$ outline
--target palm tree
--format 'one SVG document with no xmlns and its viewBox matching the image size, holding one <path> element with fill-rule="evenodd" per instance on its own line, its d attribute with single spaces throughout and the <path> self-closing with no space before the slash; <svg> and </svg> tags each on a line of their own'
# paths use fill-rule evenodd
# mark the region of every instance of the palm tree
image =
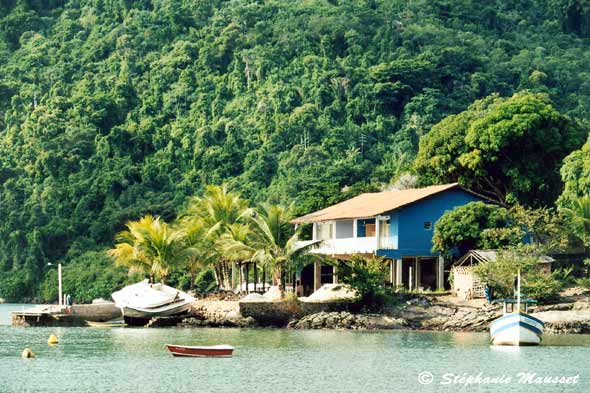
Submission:
<svg viewBox="0 0 590 393">
<path fill-rule="evenodd" d="M 201 218 L 183 220 L 180 225 L 185 235 L 185 241 L 187 257 L 185 261 L 186 268 L 190 278 L 190 289 L 194 289 L 194 284 L 197 274 L 203 269 L 209 268 L 218 257 L 215 247 L 207 235 L 208 228 Z"/>
<path fill-rule="evenodd" d="M 184 218 L 190 220 L 195 219 L 201 219 L 207 229 L 207 237 L 214 245 L 226 233 L 231 225 L 239 222 L 248 210 L 245 201 L 236 193 L 228 192 L 227 188 L 224 184 L 223 186 L 207 186 L 206 190 L 202 198 L 193 198 L 190 202 Z M 230 288 L 230 267 L 227 258 L 219 251 L 218 260 L 214 265 L 214 269 L 217 282 L 220 287 Z"/>
<path fill-rule="evenodd" d="M 127 230 L 118 233 L 116 237 L 118 242 L 113 249 L 107 251 L 108 255 L 112 257 L 117 265 L 128 267 L 132 271 L 140 272 L 150 275 L 150 281 L 160 279 L 164 284 L 170 271 L 188 256 L 188 251 L 184 244 L 184 232 L 173 229 L 159 218 L 147 215 L 136 221 L 130 221 L 126 224 Z"/>
<path fill-rule="evenodd" d="M 311 244 L 301 247 L 296 244 L 299 237 L 299 232 L 292 233 L 290 221 L 293 217 L 293 210 L 291 206 L 287 208 L 277 205 L 263 204 L 257 209 L 249 212 L 245 217 L 250 229 L 247 235 L 241 238 L 237 238 L 229 234 L 220 239 L 218 243 L 223 252 L 230 258 L 236 258 L 258 263 L 263 267 L 271 271 L 273 284 L 278 286 L 282 291 L 282 276 L 288 270 L 298 269 L 315 259 L 321 259 L 321 256 L 309 253 L 317 244 Z"/>
<path fill-rule="evenodd" d="M 238 245 L 248 244 L 252 234 L 250 226 L 247 223 L 237 222 L 236 223 L 229 225 L 226 232 L 218 238 L 216 245 L 220 253 L 222 253 L 226 259 L 238 265 L 239 271 L 239 284 L 238 286 L 242 291 L 243 275 L 242 262 L 250 262 L 250 258 L 253 250 L 248 248 L 236 247 Z M 248 216 L 242 216 L 242 220 L 243 220 Z"/>
</svg>

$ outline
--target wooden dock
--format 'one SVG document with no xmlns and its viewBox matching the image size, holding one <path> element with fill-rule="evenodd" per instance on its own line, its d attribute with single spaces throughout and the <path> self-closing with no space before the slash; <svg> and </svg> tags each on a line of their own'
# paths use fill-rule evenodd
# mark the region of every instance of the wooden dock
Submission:
<svg viewBox="0 0 590 393">
<path fill-rule="evenodd" d="M 107 303 L 82 305 L 73 305 L 69 311 L 64 305 L 63 307 L 52 305 L 41 305 L 25 310 L 12 313 L 12 326 L 29 327 L 35 327 L 82 326 L 86 326 L 86 320 L 100 322 L 110 320 L 121 316 L 121 310 L 114 305 L 114 303 Z"/>
</svg>

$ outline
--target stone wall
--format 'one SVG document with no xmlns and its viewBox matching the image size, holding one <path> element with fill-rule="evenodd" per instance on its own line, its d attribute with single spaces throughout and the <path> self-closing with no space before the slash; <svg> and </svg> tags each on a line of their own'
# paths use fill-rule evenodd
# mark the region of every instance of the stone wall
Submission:
<svg viewBox="0 0 590 393">
<path fill-rule="evenodd" d="M 190 313 L 190 317 L 183 320 L 182 325 L 189 326 L 217 326 L 242 327 L 253 326 L 257 322 L 251 318 L 246 317 L 241 314 L 239 305 L 237 301 L 220 301 L 200 300 L 192 303 Z"/>
<path fill-rule="evenodd" d="M 289 323 L 288 327 L 296 329 L 402 329 L 408 326 L 407 321 L 401 318 L 395 318 L 383 315 L 375 314 L 354 314 L 347 312 L 327 312 L 323 311 L 318 313 L 307 315 L 298 320 L 294 320 Z"/>
<path fill-rule="evenodd" d="M 293 318 L 303 315 L 302 307 L 300 302 L 296 301 L 253 301 L 251 302 L 239 302 L 239 309 L 242 316 L 254 318 L 259 325 L 266 326 L 285 326 Z"/>
<path fill-rule="evenodd" d="M 300 319 L 308 315 L 322 313 L 345 312 L 356 312 L 359 307 L 355 303 L 347 301 L 345 302 L 304 302 L 293 300 L 287 301 L 245 301 L 239 302 L 240 313 L 245 317 L 250 317 L 257 321 L 261 326 L 286 326 L 292 319 Z"/>
<path fill-rule="evenodd" d="M 361 307 L 358 303 L 347 301 L 341 302 L 300 302 L 301 307 L 303 315 L 307 315 L 312 314 L 323 312 L 359 312 Z"/>
<path fill-rule="evenodd" d="M 104 302 L 106 303 L 92 304 L 72 305 L 74 315 L 84 320 L 94 321 L 98 322 L 102 322 L 114 319 L 120 317 L 122 318 L 122 313 L 120 309 L 116 307 L 114 303 L 110 302 Z"/>
</svg>

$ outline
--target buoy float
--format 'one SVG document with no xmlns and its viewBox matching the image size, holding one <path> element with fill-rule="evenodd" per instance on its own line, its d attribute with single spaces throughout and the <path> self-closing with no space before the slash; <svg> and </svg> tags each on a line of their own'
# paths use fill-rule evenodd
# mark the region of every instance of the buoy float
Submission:
<svg viewBox="0 0 590 393">
<path fill-rule="evenodd" d="M 25 348 L 22 353 L 21 356 L 23 359 L 33 358 L 36 356 L 34 352 L 29 348 Z"/>
<path fill-rule="evenodd" d="M 58 338 L 54 335 L 52 333 L 48 339 L 48 344 L 51 345 L 58 344 Z"/>
</svg>

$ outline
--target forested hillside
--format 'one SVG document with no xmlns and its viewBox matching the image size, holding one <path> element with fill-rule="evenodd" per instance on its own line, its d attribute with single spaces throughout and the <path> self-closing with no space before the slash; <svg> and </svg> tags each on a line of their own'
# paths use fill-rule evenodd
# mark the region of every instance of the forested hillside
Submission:
<svg viewBox="0 0 590 393">
<path fill-rule="evenodd" d="M 126 221 L 148 213 L 171 219 L 189 196 L 201 193 L 205 185 L 224 183 L 250 201 L 294 202 L 297 213 L 305 213 L 366 190 L 394 182 L 400 174 L 411 169 L 420 138 L 446 116 L 464 111 L 475 101 L 495 93 L 506 98 L 521 90 L 547 94 L 560 113 L 584 123 L 590 110 L 590 5 L 585 0 L 518 0 L 514 1 L 428 0 L 223 1 L 219 0 L 3 0 L 0 4 L 0 252 L 0 296 L 17 297 L 33 294 L 48 269 L 47 262 L 86 263 L 95 259 L 105 269 L 103 251 Z"/>
</svg>

